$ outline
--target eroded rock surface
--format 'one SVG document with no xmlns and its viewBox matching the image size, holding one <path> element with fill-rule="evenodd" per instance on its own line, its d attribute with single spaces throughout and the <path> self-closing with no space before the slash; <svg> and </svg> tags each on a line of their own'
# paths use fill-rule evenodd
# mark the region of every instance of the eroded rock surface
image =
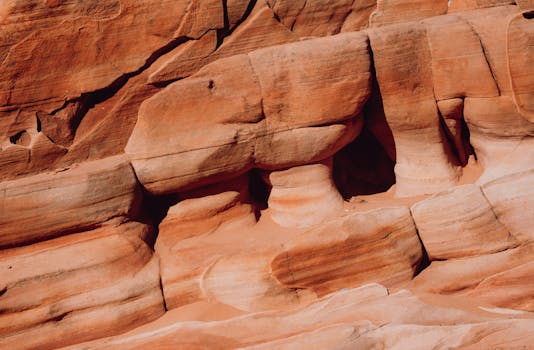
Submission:
<svg viewBox="0 0 534 350">
<path fill-rule="evenodd" d="M 24 1 L 0 1 L 0 314 L 0 349 L 200 349 L 346 349 L 351 348 L 418 349 L 529 349 L 534 342 L 534 221 L 534 2 L 525 0 L 414 0 L 188 0 Z"/>
</svg>

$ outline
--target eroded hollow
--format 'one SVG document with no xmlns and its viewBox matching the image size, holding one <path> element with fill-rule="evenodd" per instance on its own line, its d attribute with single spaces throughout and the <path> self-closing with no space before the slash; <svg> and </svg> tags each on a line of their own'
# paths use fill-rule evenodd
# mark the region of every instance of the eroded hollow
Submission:
<svg viewBox="0 0 534 350">
<path fill-rule="evenodd" d="M 334 180 L 340 192 L 345 199 L 349 199 L 354 196 L 361 195 L 368 195 L 387 191 L 395 182 L 395 176 L 394 171 L 395 161 L 389 157 L 386 151 L 382 145 L 368 129 L 364 128 L 358 138 L 344 148 L 334 156 L 334 165 L 333 172 Z"/>
<path fill-rule="evenodd" d="M 249 179 L 249 193 L 251 201 L 254 203 L 254 208 L 256 208 L 256 215 L 259 220 L 260 211 L 267 209 L 268 205 L 268 199 L 270 194 L 271 188 L 266 182 L 262 179 L 261 170 L 257 169 L 253 169 L 248 173 Z"/>
<path fill-rule="evenodd" d="M 30 145 L 31 141 L 31 136 L 25 131 L 21 131 L 16 134 L 12 136 L 9 138 L 11 143 L 14 144 L 23 146 L 27 147 Z"/>
<path fill-rule="evenodd" d="M 333 175 L 335 183 L 344 199 L 349 199 L 354 196 L 375 194 L 387 191 L 396 181 L 394 170 L 396 162 L 396 155 L 395 144 L 391 130 L 386 120 L 380 91 L 375 79 L 372 94 L 363 111 L 365 122 L 364 126 L 359 136 L 335 155 L 333 165 Z"/>
</svg>

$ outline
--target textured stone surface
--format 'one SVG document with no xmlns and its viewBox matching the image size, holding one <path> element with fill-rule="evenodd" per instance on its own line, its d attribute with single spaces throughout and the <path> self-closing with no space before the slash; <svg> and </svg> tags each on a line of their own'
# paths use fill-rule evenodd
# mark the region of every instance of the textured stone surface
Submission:
<svg viewBox="0 0 534 350">
<path fill-rule="evenodd" d="M 453 186 L 458 176 L 456 167 L 449 162 L 440 132 L 440 121 L 434 94 L 431 53 L 425 24 L 412 22 L 408 24 L 386 26 L 369 32 L 378 83 L 383 100 L 385 114 L 394 136 L 396 148 L 396 163 L 395 170 L 397 185 L 397 195 L 402 196 L 432 193 Z"/>
<path fill-rule="evenodd" d="M 470 307 L 460 310 L 452 304 L 440 303 L 439 299 L 431 302 L 424 301 L 406 291 L 388 295 L 387 290 L 379 285 L 368 285 L 363 287 L 338 292 L 308 306 L 282 312 L 266 312 L 215 322 L 174 322 L 169 318 L 160 333 L 148 328 L 138 332 L 70 348 L 99 349 L 112 349 L 118 347 L 126 349 L 140 349 L 148 347 L 173 347 L 192 348 L 206 346 L 224 349 L 253 347 L 260 349 L 283 348 L 301 348 L 311 343 L 328 347 L 337 345 L 353 347 L 386 346 L 395 349 L 401 349 L 414 344 L 419 349 L 427 349 L 444 344 L 456 346 L 492 347 L 502 343 L 503 339 L 510 339 L 509 345 L 529 344 L 533 337 L 528 331 L 534 321 L 527 315 L 512 316 Z M 423 336 L 426 342 L 419 343 Z"/>
<path fill-rule="evenodd" d="M 499 349 L 529 349 L 532 345 L 534 298 L 533 254 L 534 72 L 532 1 L 528 0 L 171 0 L 2 0 L 0 8 L 0 349 L 150 349 L 154 348 L 215 349 Z"/>
<path fill-rule="evenodd" d="M 355 286 L 368 282 L 377 282 L 390 287 L 411 279 L 422 257 L 421 247 L 408 208 L 399 208 L 386 208 L 363 213 L 356 213 L 329 223 L 318 229 L 307 232 L 284 244 L 283 249 L 271 262 L 272 275 L 281 283 L 292 288 L 310 288 L 320 296 L 339 289 L 344 286 L 349 287 Z M 379 256 L 374 254 L 380 252 Z"/>
<path fill-rule="evenodd" d="M 3 250 L 0 254 L 0 287 L 3 293 L 0 299 L 0 332 L 2 348 L 35 349 L 51 349 L 128 330 L 162 315 L 164 311 L 164 303 L 159 285 L 158 260 L 144 241 L 150 234 L 150 228 L 143 224 L 131 223 L 120 225 L 111 223 L 101 228 L 18 248 Z"/>
<path fill-rule="evenodd" d="M 435 100 L 441 100 L 462 97 L 492 97 L 500 95 L 498 89 L 486 60 L 479 38 L 467 21 L 455 16 L 442 16 L 426 20 L 427 26 L 427 33 L 432 61 L 432 72 Z"/>
<path fill-rule="evenodd" d="M 221 11 L 223 6 L 220 1 L 181 1 L 107 1 L 84 6 L 84 2 L 78 2 L 78 11 L 82 12 L 82 17 L 78 19 L 72 11 L 66 19 L 60 17 L 44 31 L 39 31 L 34 28 L 18 42 L 11 46 L 4 60 L 0 74 L 4 78 L 0 87 L 0 104 L 14 105 L 41 101 L 45 99 L 68 100 L 78 97 L 82 93 L 90 92 L 110 85 L 121 76 L 138 70 L 144 65 L 153 52 L 166 46 L 174 39 L 183 36 L 196 37 L 208 30 L 222 25 Z M 147 21 L 142 14 L 149 12 L 159 21 Z M 49 59 L 49 52 L 54 52 L 56 57 L 69 58 L 59 60 Z M 43 7 L 45 17 L 47 14 L 46 5 L 35 5 Z M 15 12 L 19 8 L 14 4 Z"/>
<path fill-rule="evenodd" d="M 534 171 L 523 172 L 501 178 L 488 183 L 483 186 L 483 192 L 494 209 L 498 219 L 507 227 L 511 234 L 521 241 L 526 242 L 534 240 L 534 230 L 533 223 L 534 219 L 532 215 L 523 215 L 526 213 L 532 212 L 534 204 L 533 190 L 534 188 Z"/>
<path fill-rule="evenodd" d="M 213 62 L 189 78 L 172 84 L 145 102 L 140 109 L 138 122 L 126 148 L 126 154 L 132 159 L 132 163 L 141 182 L 148 191 L 155 194 L 164 194 L 188 189 L 243 173 L 255 165 L 261 168 L 284 167 L 321 160 L 338 150 L 353 139 L 342 134 L 354 134 L 350 129 L 345 131 L 342 122 L 358 116 L 370 94 L 371 86 L 370 59 L 365 35 L 359 33 L 348 33 L 327 39 L 318 39 L 257 50 L 248 55 L 238 55 Z M 284 133 L 306 127 L 320 126 L 339 123 L 338 130 L 325 129 L 321 136 L 316 137 L 318 142 L 310 151 L 301 150 L 305 145 L 299 143 L 299 136 Z M 264 148 L 273 146 L 275 154 L 278 147 L 286 149 L 285 162 L 269 158 Z M 308 69 L 290 69 L 298 60 L 306 60 Z M 203 115 L 201 119 L 191 117 L 197 113 Z M 286 152 L 293 147 L 294 153 Z M 272 62 L 279 62 L 273 67 Z"/>
<path fill-rule="evenodd" d="M 490 304 L 495 303 L 502 307 L 521 308 L 531 311 L 532 299 L 532 288 L 529 282 L 531 271 L 529 265 L 521 266 L 531 261 L 533 254 L 533 244 L 527 244 L 516 248 L 491 254 L 440 261 L 435 261 L 412 281 L 411 285 L 414 289 L 437 294 L 474 295 L 479 303 L 485 300 Z M 517 281 L 507 283 L 505 287 L 495 287 L 499 281 L 506 280 L 509 275 Z M 493 280 L 497 281 L 494 285 L 494 290 L 490 292 L 489 290 Z M 505 292 L 509 294 L 510 298 L 502 297 L 501 293 Z M 524 280 L 519 282 L 516 280 Z"/>
<path fill-rule="evenodd" d="M 447 10 L 447 1 L 445 0 L 428 1 L 422 0 L 411 1 L 399 0 L 377 0 L 377 7 L 370 17 L 370 23 L 372 27 L 376 27 L 391 24 L 418 20 L 428 17 L 446 14 Z"/>
<path fill-rule="evenodd" d="M 343 208 L 343 199 L 335 187 L 332 177 L 332 161 L 329 160 L 321 164 L 307 165 L 291 168 L 287 170 L 271 172 L 268 176 L 268 181 L 271 187 L 268 203 L 273 220 L 282 226 L 293 227 L 309 227 L 340 214 Z"/>
<path fill-rule="evenodd" d="M 534 124 L 530 123 L 519 114 L 514 106 L 512 99 L 508 96 L 499 96 L 501 97 L 476 99 L 465 98 L 464 115 L 471 135 L 470 140 L 476 152 L 477 156 L 484 168 L 484 172 L 477 182 L 481 184 L 497 179 L 504 176 L 532 169 L 534 162 L 534 137 Z"/>
<path fill-rule="evenodd" d="M 436 195 L 429 199 L 417 203 L 411 209 L 420 237 L 431 260 L 439 259 L 440 260 L 475 255 L 487 254 L 511 248 L 519 244 L 505 226 L 501 223 L 479 187 L 475 185 L 464 185 Z"/>
<path fill-rule="evenodd" d="M 0 247 L 25 244 L 97 226 L 103 222 L 115 217 L 134 217 L 139 210 L 141 193 L 131 166 L 123 155 L 94 162 L 82 163 L 70 169 L 61 169 L 53 173 L 48 173 L 0 183 L 0 190 L 2 194 L 0 205 Z"/>
</svg>

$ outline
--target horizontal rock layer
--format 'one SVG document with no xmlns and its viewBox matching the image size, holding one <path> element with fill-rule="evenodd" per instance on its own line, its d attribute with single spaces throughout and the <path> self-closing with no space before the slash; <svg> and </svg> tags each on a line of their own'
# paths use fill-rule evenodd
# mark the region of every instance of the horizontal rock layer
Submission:
<svg viewBox="0 0 534 350">
<path fill-rule="evenodd" d="M 162 315 L 164 311 L 164 304 L 159 285 L 159 271 L 158 260 L 144 240 L 150 236 L 150 227 L 134 222 L 120 225 L 111 223 L 99 229 L 58 238 L 19 248 L 7 249 L 0 252 L 0 288 L 3 292 L 0 298 L 0 332 L 2 349 L 51 349 L 128 330 Z"/>
<path fill-rule="evenodd" d="M 0 206 L 0 349 L 51 349 L 74 344 L 74 348 L 386 348 L 396 349 L 529 347 L 532 342 L 532 202 L 533 126 L 532 1 L 476 0 L 432 1 L 380 0 L 291 0 L 67 1 L 7 0 L 0 2 Z"/>
<path fill-rule="evenodd" d="M 356 286 L 366 282 L 377 282 L 388 286 L 411 280 L 422 257 L 421 247 L 408 208 L 385 208 L 369 212 L 353 214 L 325 225 L 317 230 L 312 230 L 284 244 L 282 251 L 271 260 L 271 270 L 274 277 L 285 286 L 293 288 L 310 288 L 320 296 L 344 287 Z M 380 252 L 379 256 L 374 254 Z"/>
<path fill-rule="evenodd" d="M 458 309 L 452 304 L 447 305 L 437 300 L 427 302 L 405 291 L 389 295 L 385 288 L 376 284 L 338 292 L 322 299 L 308 306 L 282 312 L 276 311 L 253 314 L 216 322 L 173 322 L 171 317 L 157 334 L 149 327 L 142 331 L 69 348 L 74 349 L 110 349 L 118 347 L 126 349 L 140 349 L 148 347 L 174 347 L 189 348 L 208 346 L 220 349 L 242 348 L 255 349 L 288 348 L 346 346 L 353 347 L 384 346 L 393 349 L 400 349 L 415 342 L 422 349 L 449 344 L 455 346 L 475 346 L 487 347 L 498 346 L 504 338 L 514 339 L 508 344 L 527 344 L 532 338 L 527 331 L 534 321 L 529 317 L 507 315 L 470 307 L 463 311 Z M 421 339 L 425 340 L 424 344 L 418 343 Z"/>
<path fill-rule="evenodd" d="M 411 208 L 420 237 L 431 260 L 439 260 L 491 253 L 508 249 L 517 246 L 518 242 L 509 232 L 507 228 L 500 222 L 480 188 L 475 185 L 464 185 L 436 195 L 431 198 L 418 203 Z"/>
<path fill-rule="evenodd" d="M 138 214 L 141 198 L 141 192 L 130 164 L 124 156 L 116 156 L 96 162 L 83 163 L 74 167 L 15 180 L 0 183 L 0 190 L 2 197 L 0 203 L 0 246 L 5 247 L 31 243 L 36 241 L 40 241 L 70 232 L 80 231 L 97 226 L 103 222 L 116 217 L 134 217 Z"/>
</svg>

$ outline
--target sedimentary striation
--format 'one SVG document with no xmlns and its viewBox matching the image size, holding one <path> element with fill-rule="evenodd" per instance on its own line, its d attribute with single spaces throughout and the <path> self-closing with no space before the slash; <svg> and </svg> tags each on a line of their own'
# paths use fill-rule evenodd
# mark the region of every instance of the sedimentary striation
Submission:
<svg viewBox="0 0 534 350">
<path fill-rule="evenodd" d="M 0 3 L 0 333 L 0 349 L 203 349 L 368 349 L 479 349 L 504 348 L 527 349 L 534 344 L 534 67 L 534 1 L 424 0 L 225 0 L 73 0 L 5 0 Z"/>
</svg>

